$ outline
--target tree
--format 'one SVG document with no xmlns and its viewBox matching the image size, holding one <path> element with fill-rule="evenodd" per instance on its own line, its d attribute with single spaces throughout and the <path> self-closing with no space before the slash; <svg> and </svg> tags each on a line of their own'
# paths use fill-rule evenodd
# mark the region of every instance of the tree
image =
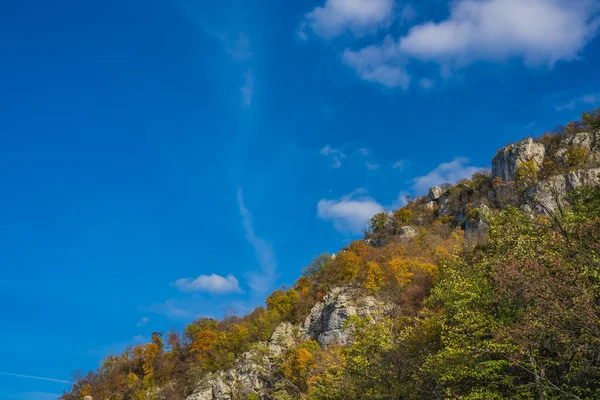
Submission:
<svg viewBox="0 0 600 400">
<path fill-rule="evenodd" d="M 582 120 L 586 127 L 588 129 L 593 132 L 599 130 L 600 128 L 600 108 L 597 108 L 597 109 L 587 112 L 582 113 Z"/>
</svg>

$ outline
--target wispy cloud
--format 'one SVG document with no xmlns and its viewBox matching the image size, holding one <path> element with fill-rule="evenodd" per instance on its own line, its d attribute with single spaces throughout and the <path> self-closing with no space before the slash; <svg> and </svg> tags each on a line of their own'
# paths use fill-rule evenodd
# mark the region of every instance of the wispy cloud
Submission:
<svg viewBox="0 0 600 400">
<path fill-rule="evenodd" d="M 377 164 L 367 162 L 365 165 L 366 165 L 367 170 L 372 171 L 377 170 L 379 169 L 379 165 Z"/>
<path fill-rule="evenodd" d="M 243 74 L 244 82 L 240 89 L 241 97 L 241 103 L 244 108 L 248 108 L 251 107 L 254 94 L 254 77 L 252 71 L 248 70 Z"/>
<path fill-rule="evenodd" d="M 210 275 L 201 275 L 195 279 L 187 278 L 178 279 L 178 280 L 174 282 L 174 286 L 179 290 L 185 292 L 206 292 L 218 294 L 235 293 L 241 293 L 242 291 L 239 286 L 238 280 L 232 275 L 228 275 L 225 277 L 213 273 Z"/>
<path fill-rule="evenodd" d="M 148 311 L 161 315 L 173 320 L 184 319 L 188 318 L 192 315 L 190 312 L 176 305 L 176 302 L 173 298 L 162 303 L 154 304 L 147 308 L 147 312 Z"/>
<path fill-rule="evenodd" d="M 268 241 L 256 235 L 254 227 L 252 215 L 246 207 L 243 198 L 243 192 L 241 188 L 238 188 L 237 199 L 239 209 L 242 220 L 242 225 L 248 241 L 253 247 L 260 267 L 259 271 L 251 271 L 246 274 L 249 286 L 255 292 L 260 294 L 264 293 L 272 287 L 277 277 L 276 273 L 277 267 L 277 263 L 272 244 Z"/>
<path fill-rule="evenodd" d="M 372 198 L 365 195 L 366 191 L 363 189 L 359 189 L 337 200 L 327 199 L 323 199 L 318 202 L 317 209 L 317 214 L 320 219 L 332 222 L 336 230 L 341 233 L 357 235 L 363 232 L 372 216 L 384 210 L 384 207 Z"/>
<path fill-rule="evenodd" d="M 71 384 L 72 382 L 67 380 L 51 378 L 47 377 L 36 376 L 21 374 L 5 372 L 0 372 L 0 375 L 9 376 L 17 378 L 31 379 L 36 380 L 52 382 L 64 384 Z"/>
<path fill-rule="evenodd" d="M 400 171 L 403 171 L 406 166 L 406 161 L 402 160 L 398 160 L 400 161 L 396 161 L 392 166 L 393 169 L 396 169 Z"/>
<path fill-rule="evenodd" d="M 594 93 L 592 94 L 588 94 L 574 99 L 567 103 L 555 106 L 556 111 L 573 110 L 578 106 L 583 105 L 587 105 L 594 106 L 600 102 L 600 93 Z"/>
<path fill-rule="evenodd" d="M 320 148 L 319 153 L 324 156 L 329 157 L 332 159 L 332 167 L 335 168 L 340 168 L 342 164 L 341 159 L 346 157 L 347 156 L 343 152 L 328 145 L 327 145 L 321 149 Z"/>
<path fill-rule="evenodd" d="M 142 317 L 138 322 L 136 326 L 138 327 L 142 327 L 147 325 L 150 321 L 151 320 L 147 317 Z"/>
<path fill-rule="evenodd" d="M 251 58 L 253 54 L 250 50 L 250 40 L 247 34 L 242 32 L 238 34 L 236 39 L 232 41 L 227 38 L 223 38 L 222 40 L 224 43 L 226 52 L 231 56 L 234 61 L 238 62 L 242 62 L 246 61 Z"/>
<path fill-rule="evenodd" d="M 447 163 L 443 163 L 437 166 L 434 170 L 423 176 L 418 177 L 413 180 L 413 190 L 415 194 L 424 194 L 430 187 L 447 183 L 455 183 L 464 178 L 469 178 L 476 172 L 482 169 L 482 168 L 471 166 L 468 165 L 470 159 L 462 157 L 457 157 L 452 161 Z"/>
<path fill-rule="evenodd" d="M 317 7 L 305 15 L 305 17 L 297 31 L 297 36 L 302 39 L 308 39 L 307 29 L 309 29 L 316 35 L 327 39 L 331 39 L 346 32 L 351 32 L 357 36 L 373 33 L 380 27 L 386 26 L 391 22 L 394 9 L 394 0 L 326 0 L 323 5 Z"/>
</svg>

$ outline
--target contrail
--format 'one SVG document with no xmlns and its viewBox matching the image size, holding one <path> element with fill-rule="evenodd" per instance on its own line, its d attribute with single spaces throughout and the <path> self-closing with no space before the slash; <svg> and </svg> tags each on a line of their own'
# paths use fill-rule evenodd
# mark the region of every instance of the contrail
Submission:
<svg viewBox="0 0 600 400">
<path fill-rule="evenodd" d="M 68 384 L 72 383 L 72 382 L 65 380 L 51 378 L 34 376 L 25 375 L 12 373 L 4 372 L 0 372 L 0 376 L 1 375 L 16 377 L 20 378 L 33 379 L 47 381 L 59 383 Z"/>
</svg>

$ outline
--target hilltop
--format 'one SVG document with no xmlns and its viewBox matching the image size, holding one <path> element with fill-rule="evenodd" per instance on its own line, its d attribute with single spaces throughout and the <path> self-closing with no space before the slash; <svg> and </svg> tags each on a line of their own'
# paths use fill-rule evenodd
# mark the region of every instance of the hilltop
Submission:
<svg viewBox="0 0 600 400">
<path fill-rule="evenodd" d="M 528 138 L 500 149 L 491 162 L 491 171 L 481 171 L 453 185 L 436 186 L 393 213 L 375 214 L 363 239 L 352 242 L 335 254 L 318 255 L 292 287 L 274 291 L 262 306 L 243 317 L 232 316 L 221 320 L 202 318 L 188 325 L 183 334 L 154 332 L 150 343 L 128 348 L 124 353 L 107 357 L 97 371 L 80 377 L 63 399 L 183 399 L 194 400 L 257 399 L 551 399 L 600 399 L 600 109 L 582 115 L 581 119 L 537 138 Z"/>
</svg>

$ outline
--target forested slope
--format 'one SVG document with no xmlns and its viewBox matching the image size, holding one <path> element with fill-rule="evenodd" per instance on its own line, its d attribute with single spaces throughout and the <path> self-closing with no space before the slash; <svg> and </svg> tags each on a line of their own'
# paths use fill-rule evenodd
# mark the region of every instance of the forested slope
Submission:
<svg viewBox="0 0 600 400">
<path fill-rule="evenodd" d="M 374 216 L 364 239 L 353 242 L 334 256 L 326 254 L 317 257 L 293 286 L 272 292 L 263 306 L 244 316 L 218 320 L 203 318 L 190 323 L 183 333 L 154 333 L 150 343 L 129 348 L 124 353 L 107 357 L 97 371 L 80 377 L 63 399 L 186 399 L 380 399 L 599 399 L 600 391 L 600 109 L 584 114 L 581 121 L 573 122 L 537 139 L 528 139 L 501 149 L 492 162 L 492 171 L 482 171 L 452 186 L 434 187 L 426 197 L 413 199 L 402 209 Z"/>
</svg>

